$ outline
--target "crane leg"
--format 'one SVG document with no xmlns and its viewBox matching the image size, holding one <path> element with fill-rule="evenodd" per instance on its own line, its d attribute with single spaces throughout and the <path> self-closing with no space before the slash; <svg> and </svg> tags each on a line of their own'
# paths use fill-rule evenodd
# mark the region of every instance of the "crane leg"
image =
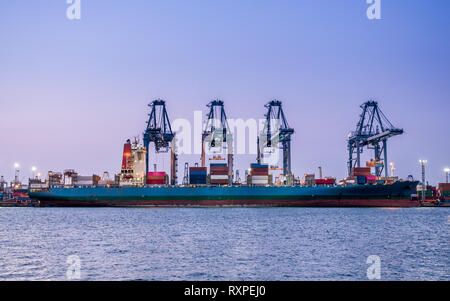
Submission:
<svg viewBox="0 0 450 301">
<path fill-rule="evenodd" d="M 388 175 L 388 170 L 387 165 L 388 167 L 387 150 L 387 140 L 383 140 L 384 157 L 384 166 L 385 176 L 387 179 Z"/>
<path fill-rule="evenodd" d="M 356 148 L 357 154 L 356 166 L 359 168 L 360 166 L 361 168 L 360 161 L 360 147 L 359 142 L 358 140 Z"/>
<path fill-rule="evenodd" d="M 377 143 L 374 145 L 375 151 L 375 161 L 378 162 L 379 162 L 380 158 L 380 147 L 379 143 Z M 380 167 L 379 167 L 376 162 L 375 169 L 375 173 L 377 177 L 379 177 L 381 176 L 381 172 Z"/>
<path fill-rule="evenodd" d="M 205 144 L 204 137 L 202 137 L 202 142 L 201 157 L 201 167 L 206 167 L 205 156 L 206 158 L 205 153 Z"/>
<path fill-rule="evenodd" d="M 283 172 L 285 176 L 291 174 L 291 165 L 290 156 L 291 158 L 290 149 L 290 141 L 283 141 Z"/>
</svg>

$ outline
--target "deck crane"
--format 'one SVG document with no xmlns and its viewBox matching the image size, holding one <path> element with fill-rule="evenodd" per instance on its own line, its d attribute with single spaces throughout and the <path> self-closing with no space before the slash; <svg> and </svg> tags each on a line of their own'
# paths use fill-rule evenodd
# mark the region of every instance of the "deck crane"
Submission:
<svg viewBox="0 0 450 301">
<path fill-rule="evenodd" d="M 220 152 L 227 147 L 228 165 L 228 173 L 230 184 L 232 184 L 233 174 L 233 137 L 227 121 L 227 117 L 224 108 L 224 102 L 220 100 L 212 100 L 207 106 L 209 111 L 202 136 L 202 143 L 201 166 L 206 168 L 206 162 L 205 143 L 207 143 L 209 149 L 214 148 L 220 148 Z M 226 146 L 222 145 L 226 142 Z"/>
<path fill-rule="evenodd" d="M 265 119 L 264 128 L 260 137 L 258 137 L 258 152 L 257 159 L 258 163 L 261 163 L 262 151 L 265 148 L 277 147 L 280 142 L 283 150 L 283 172 L 284 176 L 292 175 L 291 166 L 291 136 L 295 133 L 294 129 L 289 127 L 288 123 L 282 108 L 282 102 L 278 100 L 273 100 L 265 105 L 267 112 L 265 115 Z"/>
<path fill-rule="evenodd" d="M 171 184 L 175 186 L 177 177 L 177 154 L 175 146 L 175 135 L 172 131 L 164 100 L 158 99 L 148 105 L 151 109 L 151 110 L 145 131 L 143 135 L 143 143 L 147 150 L 146 155 L 146 174 L 148 174 L 149 168 L 149 145 L 152 141 L 154 144 L 156 153 L 167 153 L 170 149 L 171 153 Z"/>
<path fill-rule="evenodd" d="M 362 111 L 355 131 L 349 134 L 348 143 L 349 156 L 348 167 L 349 176 L 353 167 L 361 167 L 360 156 L 363 151 L 363 147 L 367 147 L 369 149 L 374 149 L 375 157 L 375 172 L 377 177 L 380 177 L 384 168 L 385 177 L 388 177 L 388 170 L 386 166 L 387 162 L 387 140 L 393 136 L 400 135 L 404 133 L 403 129 L 396 128 L 392 124 L 386 117 L 380 109 L 377 102 L 371 100 L 361 105 Z M 357 158 L 353 158 L 355 154 Z"/>
</svg>

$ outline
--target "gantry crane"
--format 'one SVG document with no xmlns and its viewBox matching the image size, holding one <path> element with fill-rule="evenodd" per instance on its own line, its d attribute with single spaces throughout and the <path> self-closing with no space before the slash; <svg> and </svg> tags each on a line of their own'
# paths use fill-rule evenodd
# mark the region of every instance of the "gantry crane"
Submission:
<svg viewBox="0 0 450 301">
<path fill-rule="evenodd" d="M 221 152 L 225 148 L 223 143 L 226 143 L 228 159 L 228 174 L 231 184 L 233 177 L 233 141 L 232 134 L 229 127 L 224 107 L 224 102 L 220 100 L 213 100 L 207 106 L 209 111 L 202 136 L 202 143 L 201 166 L 206 167 L 205 143 L 208 143 L 208 148 L 216 148 L 220 147 Z"/>
<path fill-rule="evenodd" d="M 176 185 L 177 161 L 177 154 L 175 146 L 175 135 L 172 131 L 169 118 L 166 110 L 165 101 L 158 99 L 152 102 L 149 106 L 151 109 L 146 129 L 143 135 L 143 143 L 147 150 L 146 155 L 146 174 L 148 174 L 149 168 L 149 153 L 148 151 L 150 142 L 154 143 L 156 153 L 162 153 L 171 151 L 171 184 Z"/>
<path fill-rule="evenodd" d="M 294 129 L 289 127 L 286 117 L 282 108 L 282 102 L 278 100 L 273 100 L 265 105 L 267 112 L 265 115 L 266 120 L 264 124 L 264 128 L 261 135 L 257 140 L 258 147 L 257 162 L 261 163 L 262 150 L 265 148 L 277 147 L 280 142 L 283 150 L 283 172 L 284 176 L 292 175 L 291 166 L 291 136 L 295 133 Z"/>
<path fill-rule="evenodd" d="M 380 109 L 377 102 L 371 100 L 361 105 L 363 111 L 357 124 L 356 131 L 350 133 L 348 140 L 349 159 L 348 164 L 348 171 L 350 176 L 352 167 L 361 167 L 360 156 L 365 146 L 370 149 L 374 149 L 375 157 L 375 172 L 377 177 L 381 176 L 383 169 L 385 173 L 385 177 L 388 177 L 387 160 L 387 140 L 393 136 L 400 135 L 404 133 L 403 129 L 396 128 L 392 124 L 386 117 Z M 356 158 L 353 157 L 356 153 Z"/>
</svg>

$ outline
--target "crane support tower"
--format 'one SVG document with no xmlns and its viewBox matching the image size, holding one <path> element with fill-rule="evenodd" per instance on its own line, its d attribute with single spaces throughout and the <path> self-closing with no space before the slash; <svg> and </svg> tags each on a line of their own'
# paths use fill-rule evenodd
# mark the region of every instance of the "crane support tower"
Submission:
<svg viewBox="0 0 450 301">
<path fill-rule="evenodd" d="M 151 109 L 146 129 L 143 134 L 143 143 L 147 150 L 146 157 L 146 174 L 148 174 L 149 168 L 149 145 L 152 141 L 154 144 L 156 153 L 167 153 L 170 149 L 171 153 L 171 184 L 175 185 L 177 176 L 176 174 L 177 168 L 177 155 L 174 143 L 175 134 L 172 131 L 170 122 L 166 108 L 165 101 L 158 99 L 148 105 Z"/>
<path fill-rule="evenodd" d="M 263 131 L 257 142 L 258 146 L 258 150 L 257 159 L 258 163 L 261 163 L 261 158 L 264 148 L 277 147 L 280 143 L 283 150 L 283 172 L 284 176 L 292 175 L 291 164 L 291 137 L 295 132 L 293 128 L 290 128 L 284 113 L 282 106 L 282 102 L 278 100 L 273 100 L 265 105 L 267 112 L 265 115 L 265 122 Z M 278 128 L 273 129 L 274 126 Z"/>
<path fill-rule="evenodd" d="M 201 166 L 206 168 L 206 162 L 205 143 L 208 143 L 208 148 L 216 148 L 220 147 L 221 151 L 225 148 L 227 148 L 228 165 L 228 174 L 230 185 L 232 184 L 233 174 L 233 137 L 227 121 L 227 117 L 224 108 L 224 102 L 220 100 L 213 100 L 207 106 L 209 111 L 202 136 L 202 143 Z M 222 145 L 226 143 L 226 146 Z"/>
<path fill-rule="evenodd" d="M 374 150 L 375 162 L 375 173 L 377 177 L 380 177 L 384 169 L 385 177 L 388 177 L 387 160 L 387 140 L 394 136 L 400 135 L 404 133 L 403 129 L 395 128 L 380 109 L 377 102 L 371 100 L 361 105 L 362 113 L 357 124 L 356 130 L 349 134 L 348 143 L 349 156 L 348 167 L 349 176 L 353 167 L 361 167 L 361 160 L 360 156 L 364 147 Z"/>
</svg>

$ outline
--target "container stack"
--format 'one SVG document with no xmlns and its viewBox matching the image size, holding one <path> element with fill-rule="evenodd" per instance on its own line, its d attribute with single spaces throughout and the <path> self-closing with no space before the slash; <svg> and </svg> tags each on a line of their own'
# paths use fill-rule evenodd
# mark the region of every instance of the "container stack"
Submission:
<svg viewBox="0 0 450 301">
<path fill-rule="evenodd" d="M 162 185 L 166 184 L 166 173 L 164 172 L 148 172 L 147 176 L 147 180 L 146 183 L 150 185 Z"/>
<path fill-rule="evenodd" d="M 260 164 L 254 163 L 250 165 L 251 169 L 250 173 L 251 179 L 251 184 L 254 185 L 268 185 L 269 183 L 269 168 L 267 164 Z"/>
<path fill-rule="evenodd" d="M 215 185 L 226 185 L 229 183 L 228 168 L 227 164 L 223 163 L 211 163 L 210 166 L 210 184 Z"/>
<path fill-rule="evenodd" d="M 363 185 L 369 183 L 375 184 L 377 180 L 377 178 L 372 176 L 371 172 L 371 168 L 369 167 L 355 167 L 351 169 L 351 178 L 355 179 L 357 185 Z"/>
<path fill-rule="evenodd" d="M 369 167 L 355 167 L 351 169 L 351 175 L 352 177 L 363 176 L 367 177 L 368 176 L 372 176 L 371 172 L 371 168 Z"/>
<path fill-rule="evenodd" d="M 439 183 L 438 188 L 439 199 L 441 203 L 441 206 L 450 206 L 450 183 Z"/>
<path fill-rule="evenodd" d="M 425 200 L 435 200 L 437 197 L 437 192 L 435 187 L 427 185 L 428 186 L 423 187 L 423 185 L 418 185 L 416 189 L 417 189 L 417 194 L 420 201 L 422 199 L 422 195 L 424 192 L 425 196 Z M 425 192 L 424 190 L 425 187 Z"/>
<path fill-rule="evenodd" d="M 205 185 L 207 182 L 207 168 L 205 167 L 190 167 L 189 170 L 189 183 L 192 185 Z"/>
</svg>

